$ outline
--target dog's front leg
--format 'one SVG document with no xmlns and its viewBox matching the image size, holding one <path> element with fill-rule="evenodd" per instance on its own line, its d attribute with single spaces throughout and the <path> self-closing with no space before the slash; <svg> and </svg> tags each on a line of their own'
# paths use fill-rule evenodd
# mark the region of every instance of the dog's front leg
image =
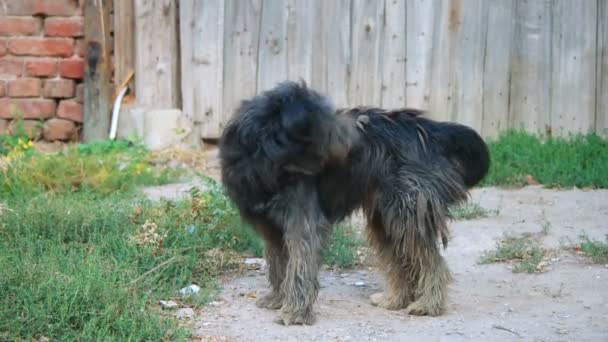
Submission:
<svg viewBox="0 0 608 342">
<path fill-rule="evenodd" d="M 293 190 L 283 212 L 282 219 L 284 230 L 284 240 L 287 251 L 288 259 L 281 290 L 283 297 L 283 304 L 279 317 L 279 322 L 285 325 L 298 324 L 310 325 L 314 323 L 313 305 L 316 301 L 319 290 L 318 275 L 321 257 L 323 231 L 325 223 L 318 205 L 316 194 L 310 187 L 302 186 Z"/>
</svg>

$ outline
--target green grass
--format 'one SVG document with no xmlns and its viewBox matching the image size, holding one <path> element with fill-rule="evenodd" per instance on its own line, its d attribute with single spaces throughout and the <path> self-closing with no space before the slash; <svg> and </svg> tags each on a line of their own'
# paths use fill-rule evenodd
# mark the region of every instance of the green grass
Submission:
<svg viewBox="0 0 608 342">
<path fill-rule="evenodd" d="M 346 268 L 355 266 L 359 260 L 357 253 L 358 247 L 362 246 L 362 242 L 358 237 L 353 227 L 346 225 L 337 225 L 334 229 L 332 236 L 324 249 L 323 256 L 324 263 L 329 266 L 334 266 Z"/>
<path fill-rule="evenodd" d="M 170 312 L 159 309 L 158 300 L 171 300 L 190 306 L 200 305 L 209 300 L 217 290 L 216 277 L 228 269 L 238 269 L 241 255 L 262 256 L 263 244 L 255 233 L 241 222 L 238 213 L 217 183 L 204 177 L 205 191 L 193 188 L 188 200 L 152 202 L 143 198 L 135 191 L 138 186 L 168 183 L 181 176 L 182 172 L 168 169 L 158 170 L 149 160 L 150 153 L 140 146 L 119 141 L 81 145 L 53 155 L 38 154 L 25 139 L 8 145 L 0 161 L 0 253 L 0 340 L 27 340 L 47 338 L 60 341 L 87 340 L 114 341 L 131 341 L 188 340 L 188 329 L 180 328 Z M 358 243 L 351 228 L 338 226 L 324 252 L 326 264 L 347 267 L 356 264 L 355 248 Z M 202 288 L 200 296 L 180 298 L 178 289 L 195 282 Z"/>
<path fill-rule="evenodd" d="M 207 180 L 209 191 L 203 193 L 193 190 L 190 199 L 177 202 L 151 202 L 139 196 L 135 189 L 140 185 L 163 184 L 181 176 L 181 172 L 169 169 L 159 170 L 148 161 L 149 153 L 143 147 L 122 142 L 103 142 L 74 147 L 63 153 L 48 155 L 37 153 L 25 140 L 8 145 L 0 159 L 0 290 L 0 340 L 30 340 L 44 337 L 60 341 L 87 340 L 113 341 L 120 340 L 186 340 L 187 331 L 178 327 L 173 318 L 158 308 L 157 299 L 172 299 L 188 305 L 197 305 L 207 300 L 216 287 L 215 277 L 226 269 L 236 265 L 236 253 L 260 256 L 262 243 L 241 221 L 219 185 Z M 176 291 L 192 283 L 197 283 L 202 289 L 201 296 L 181 300 Z M 156 239 L 144 234 L 149 227 L 156 228 Z"/>
<path fill-rule="evenodd" d="M 608 188 L 608 141 L 594 134 L 573 136 L 569 139 L 559 138 L 542 139 L 536 136 L 521 132 L 511 131 L 503 134 L 496 140 L 488 142 L 491 158 L 491 165 L 489 173 L 483 181 L 481 185 L 499 185 L 518 186 L 526 184 L 526 176 L 530 175 L 538 182 L 548 187 L 581 187 Z"/>
<path fill-rule="evenodd" d="M 470 220 L 498 215 L 498 210 L 490 210 L 482 207 L 477 203 L 467 202 L 459 206 L 454 207 L 450 208 L 450 214 L 454 219 L 461 220 Z"/>
<path fill-rule="evenodd" d="M 498 242 L 495 250 L 484 253 L 479 260 L 479 264 L 485 264 L 507 262 L 513 263 L 512 271 L 515 273 L 533 273 L 542 271 L 542 262 L 548 252 L 541 248 L 537 236 L 530 234 L 524 234 L 522 235 L 507 235 Z"/>
<path fill-rule="evenodd" d="M 580 239 L 580 250 L 591 259 L 594 263 L 603 264 L 608 264 L 608 235 L 605 237 L 605 241 L 593 240 L 584 234 Z"/>
</svg>

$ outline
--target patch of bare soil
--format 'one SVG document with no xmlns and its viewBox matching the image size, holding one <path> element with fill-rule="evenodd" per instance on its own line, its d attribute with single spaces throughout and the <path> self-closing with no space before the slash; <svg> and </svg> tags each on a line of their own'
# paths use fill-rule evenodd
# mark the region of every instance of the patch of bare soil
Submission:
<svg viewBox="0 0 608 342">
<path fill-rule="evenodd" d="M 369 296 L 383 288 L 382 274 L 374 267 L 338 271 L 324 270 L 321 275 L 322 287 L 316 307 L 317 323 L 312 326 L 281 326 L 275 322 L 276 312 L 257 308 L 252 297 L 262 295 L 267 289 L 264 269 L 248 271 L 245 276 L 223 279 L 221 296 L 197 312 L 191 325 L 197 340 L 208 341 L 444 341 L 608 341 L 608 265 L 593 265 L 583 256 L 564 249 L 562 245 L 578 241 L 579 235 L 586 234 L 592 238 L 603 239 L 608 232 L 608 190 L 587 191 L 577 190 L 558 191 L 531 186 L 522 189 L 508 190 L 493 188 L 476 189 L 472 193 L 472 200 L 487 209 L 498 210 L 498 215 L 467 221 L 456 221 L 451 224 L 452 238 L 445 254 L 455 279 L 451 287 L 447 313 L 439 317 L 419 317 L 384 310 L 370 305 Z M 492 250 L 505 233 L 535 233 L 544 230 L 541 246 L 554 252 L 545 264 L 541 273 L 513 273 L 509 263 L 481 265 L 478 261 L 485 251 Z"/>
</svg>

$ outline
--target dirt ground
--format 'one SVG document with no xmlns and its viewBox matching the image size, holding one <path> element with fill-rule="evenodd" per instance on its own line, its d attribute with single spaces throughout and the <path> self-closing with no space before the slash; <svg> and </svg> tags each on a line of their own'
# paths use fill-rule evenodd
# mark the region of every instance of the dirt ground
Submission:
<svg viewBox="0 0 608 342">
<path fill-rule="evenodd" d="M 370 294 L 383 290 L 383 277 L 374 266 L 338 271 L 324 270 L 321 275 L 321 289 L 316 306 L 317 322 L 312 326 L 283 326 L 275 323 L 276 312 L 257 308 L 253 296 L 260 296 L 267 291 L 265 269 L 253 270 L 243 276 L 223 278 L 221 295 L 213 302 L 198 311 L 190 325 L 197 340 L 210 341 L 493 341 L 608 341 L 608 265 L 593 265 L 583 256 L 562 248 L 564 244 L 577 241 L 580 234 L 603 240 L 608 231 L 608 190 L 587 191 L 576 189 L 563 191 L 544 189 L 538 185 L 519 189 L 480 188 L 472 191 L 472 201 L 499 213 L 489 217 L 466 221 L 455 221 L 450 225 L 452 237 L 445 254 L 455 279 L 451 286 L 447 313 L 439 317 L 419 317 L 384 310 L 370 305 Z M 478 260 L 485 251 L 494 249 L 496 242 L 506 233 L 538 232 L 548 226 L 548 234 L 542 240 L 543 247 L 556 250 L 541 274 L 512 273 L 509 264 L 479 265 Z M 173 197 L 187 186 L 169 187 L 157 191 Z"/>
</svg>

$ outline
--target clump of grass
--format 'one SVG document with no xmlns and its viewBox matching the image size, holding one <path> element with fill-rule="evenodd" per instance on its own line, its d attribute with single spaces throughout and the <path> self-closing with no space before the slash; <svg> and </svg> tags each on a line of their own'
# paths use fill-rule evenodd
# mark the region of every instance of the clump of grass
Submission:
<svg viewBox="0 0 608 342">
<path fill-rule="evenodd" d="M 104 141 L 96 143 L 69 147 L 66 151 L 54 154 L 46 154 L 35 151 L 31 142 L 25 143 L 20 139 L 18 145 L 13 147 L 3 158 L 4 166 L 0 173 L 0 195 L 18 198 L 28 197 L 45 192 L 68 192 L 87 191 L 105 195 L 116 191 L 125 192 L 132 190 L 137 186 L 144 185 L 164 184 L 180 175 L 180 171 L 167 168 L 160 170 L 149 163 L 149 153 L 142 145 L 134 145 L 125 141 Z"/>
<path fill-rule="evenodd" d="M 469 220 L 488 217 L 498 215 L 499 211 L 497 209 L 491 210 L 484 208 L 477 203 L 472 202 L 468 202 L 461 205 L 454 207 L 450 208 L 450 214 L 454 219 L 465 220 Z"/>
<path fill-rule="evenodd" d="M 591 240 L 588 236 L 584 235 L 580 237 L 580 244 L 579 248 L 581 252 L 585 253 L 594 263 L 603 264 L 608 264 L 608 235 L 606 236 L 605 241 Z"/>
<path fill-rule="evenodd" d="M 491 158 L 491 164 L 489 172 L 483 181 L 481 185 L 504 185 L 519 186 L 527 184 L 527 175 L 547 187 L 581 187 L 604 188 L 608 187 L 608 141 L 594 134 L 573 136 L 569 139 L 561 138 L 543 138 L 520 131 L 507 131 L 496 140 L 488 142 Z"/>
<path fill-rule="evenodd" d="M 479 260 L 479 264 L 486 264 L 504 262 L 510 262 L 514 263 L 512 270 L 515 273 L 533 273 L 542 271 L 542 267 L 543 261 L 548 251 L 541 248 L 537 237 L 530 233 L 521 235 L 507 235 L 497 243 L 496 249 L 485 253 Z"/>
<path fill-rule="evenodd" d="M 358 237 L 353 227 L 348 225 L 337 225 L 334 230 L 330 239 L 324 251 L 323 256 L 324 263 L 329 266 L 334 266 L 346 268 L 355 266 L 359 260 L 357 252 L 362 243 Z"/>
</svg>

